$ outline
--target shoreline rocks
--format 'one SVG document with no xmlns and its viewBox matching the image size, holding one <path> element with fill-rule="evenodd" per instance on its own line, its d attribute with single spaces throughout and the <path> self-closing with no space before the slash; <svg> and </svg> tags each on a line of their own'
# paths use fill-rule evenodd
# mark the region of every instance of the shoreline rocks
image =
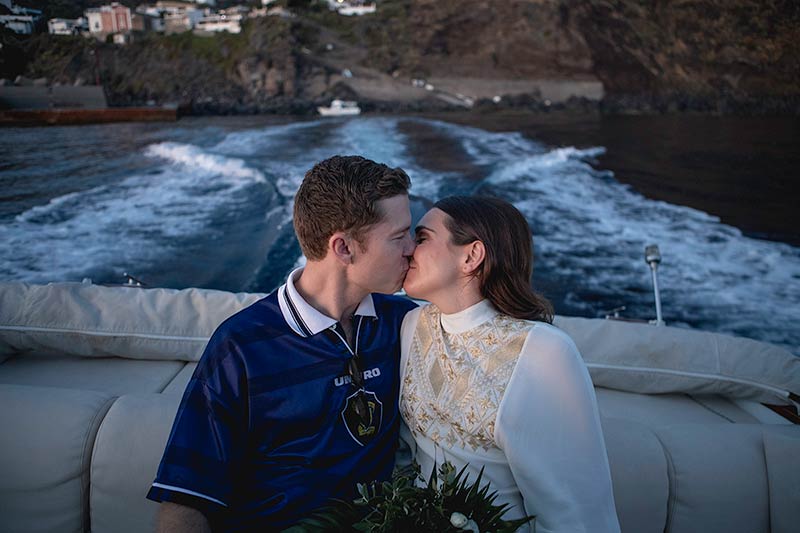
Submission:
<svg viewBox="0 0 800 533">
<path fill-rule="evenodd" d="M 488 113 L 515 110 L 538 113 L 562 112 L 611 115 L 645 115 L 700 114 L 716 116 L 768 117 L 773 116 L 800 116 L 800 97 L 774 97 L 739 99 L 713 96 L 701 98 L 694 95 L 678 94 L 663 96 L 656 96 L 645 94 L 606 95 L 601 101 L 574 96 L 562 102 L 551 103 L 534 94 L 503 95 L 498 102 L 485 98 L 477 100 L 471 110 L 439 100 L 429 99 L 413 101 L 401 100 L 382 101 L 356 98 L 363 113 L 401 114 L 407 113 L 454 112 Z M 317 106 L 330 104 L 330 99 L 312 100 L 297 98 L 280 97 L 257 103 L 237 101 L 207 99 L 179 105 L 179 113 L 184 116 L 277 114 L 303 116 L 317 115 Z"/>
<path fill-rule="evenodd" d="M 643 3 L 632 0 L 514 0 L 492 3 L 476 0 L 384 0 L 375 15 L 345 18 L 324 9 L 299 8 L 294 18 L 264 17 L 247 20 L 240 34 L 199 37 L 190 33 L 171 35 L 141 34 L 124 46 L 44 33 L 23 41 L 0 33 L 2 78 L 47 78 L 51 84 L 71 85 L 80 80 L 100 80 L 110 106 L 177 103 L 184 114 L 314 114 L 316 105 L 327 105 L 332 98 L 357 100 L 364 112 L 394 113 L 463 110 L 471 103 L 475 113 L 515 108 L 544 114 L 556 110 L 610 114 L 658 114 L 689 113 L 748 116 L 800 116 L 800 42 L 795 38 L 800 12 L 789 1 L 760 4 L 738 0 L 688 0 L 677 3 Z M 411 85 L 422 79 L 424 89 Z"/>
</svg>

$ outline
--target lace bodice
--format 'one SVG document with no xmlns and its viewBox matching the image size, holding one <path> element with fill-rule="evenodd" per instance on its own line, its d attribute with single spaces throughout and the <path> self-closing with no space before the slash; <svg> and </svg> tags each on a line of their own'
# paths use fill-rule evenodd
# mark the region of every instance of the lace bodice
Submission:
<svg viewBox="0 0 800 533">
<path fill-rule="evenodd" d="M 441 446 L 488 450 L 495 447 L 494 431 L 498 409 L 531 326 L 530 322 L 495 313 L 488 320 L 464 332 L 450 334 L 441 326 L 441 311 L 431 304 L 422 310 L 413 338 L 404 373 L 401 412 L 412 432 L 426 436 Z"/>
</svg>

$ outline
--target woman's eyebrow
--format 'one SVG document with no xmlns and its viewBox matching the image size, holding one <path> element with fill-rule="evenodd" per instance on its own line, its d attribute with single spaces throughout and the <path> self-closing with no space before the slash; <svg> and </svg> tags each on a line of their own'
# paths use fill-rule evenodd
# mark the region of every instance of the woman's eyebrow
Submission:
<svg viewBox="0 0 800 533">
<path fill-rule="evenodd" d="M 415 234 L 418 234 L 422 232 L 422 231 L 426 231 L 430 233 L 435 233 L 435 231 L 430 228 L 427 227 L 422 225 L 418 225 L 415 229 Z"/>
</svg>

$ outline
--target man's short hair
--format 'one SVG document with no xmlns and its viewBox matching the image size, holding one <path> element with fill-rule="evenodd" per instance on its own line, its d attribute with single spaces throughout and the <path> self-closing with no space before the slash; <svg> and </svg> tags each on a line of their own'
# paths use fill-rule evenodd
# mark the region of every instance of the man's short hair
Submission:
<svg viewBox="0 0 800 533">
<path fill-rule="evenodd" d="M 410 178 L 401 168 L 392 168 L 359 156 L 335 156 L 318 163 L 307 172 L 295 197 L 293 218 L 294 226 L 302 251 L 308 260 L 322 260 L 326 256 L 329 238 L 337 231 L 348 232 L 362 247 L 364 235 L 370 226 L 381 221 L 383 214 L 376 203 L 380 200 L 407 193 L 410 186 Z"/>
</svg>

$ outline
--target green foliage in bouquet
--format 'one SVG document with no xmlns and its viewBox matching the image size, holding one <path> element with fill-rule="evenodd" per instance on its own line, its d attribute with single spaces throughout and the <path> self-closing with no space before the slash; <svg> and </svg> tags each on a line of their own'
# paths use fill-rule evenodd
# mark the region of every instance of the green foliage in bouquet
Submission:
<svg viewBox="0 0 800 533">
<path fill-rule="evenodd" d="M 308 532 L 354 532 L 387 533 L 406 532 L 423 533 L 427 532 L 448 533 L 471 531 L 478 533 L 511 533 L 535 518 L 531 516 L 515 520 L 503 520 L 502 515 L 509 509 L 509 504 L 495 505 L 496 492 L 489 492 L 488 482 L 481 487 L 483 468 L 472 484 L 465 473 L 466 466 L 456 473 L 452 464 L 445 462 L 437 472 L 433 471 L 426 485 L 421 487 L 415 485 L 415 481 L 420 478 L 419 467 L 415 464 L 396 472 L 389 482 L 358 485 L 359 498 L 352 501 L 335 500 L 331 505 L 286 531 L 291 533 Z"/>
</svg>

